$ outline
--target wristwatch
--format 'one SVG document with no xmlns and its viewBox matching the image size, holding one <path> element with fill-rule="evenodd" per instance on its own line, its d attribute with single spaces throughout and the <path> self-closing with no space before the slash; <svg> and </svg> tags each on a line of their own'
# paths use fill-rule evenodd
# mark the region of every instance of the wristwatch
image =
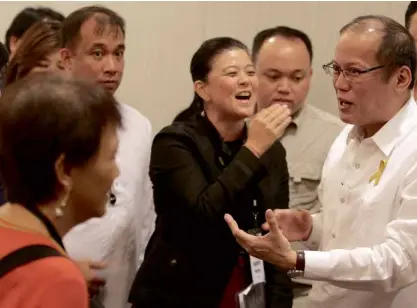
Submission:
<svg viewBox="0 0 417 308">
<path fill-rule="evenodd" d="M 303 276 L 304 275 L 305 265 L 305 252 L 303 251 L 296 251 L 297 258 L 296 259 L 296 264 L 295 268 L 288 271 L 287 274 L 290 278 L 294 278 Z"/>
</svg>

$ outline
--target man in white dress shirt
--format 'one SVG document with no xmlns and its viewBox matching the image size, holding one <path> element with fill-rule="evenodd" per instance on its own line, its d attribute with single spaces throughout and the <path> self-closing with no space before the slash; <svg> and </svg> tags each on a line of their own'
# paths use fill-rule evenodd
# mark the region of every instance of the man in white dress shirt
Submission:
<svg viewBox="0 0 417 308">
<path fill-rule="evenodd" d="M 404 27 L 392 19 L 381 16 L 363 16 L 356 19 L 342 28 L 333 61 L 323 67 L 332 77 L 338 99 L 340 119 L 348 124 L 332 145 L 323 169 L 322 181 L 319 187 L 319 197 L 323 207 L 321 213 L 311 215 L 306 211 L 285 210 L 267 211 L 267 223 L 264 228 L 271 230 L 266 236 L 254 237 L 239 229 L 234 219 L 227 214 L 225 218 L 238 242 L 254 256 L 268 261 L 289 272 L 291 276 L 301 275 L 315 281 L 306 308 L 399 308 L 414 307 L 417 293 L 417 106 L 411 94 L 415 79 L 416 51 L 413 39 Z M 312 250 L 294 251 L 288 241 L 303 241 Z"/>
<path fill-rule="evenodd" d="M 119 133 L 119 150 L 116 158 L 120 169 L 120 175 L 114 183 L 106 215 L 101 218 L 92 219 L 72 229 L 64 238 L 64 243 L 71 257 L 78 259 L 84 258 L 104 262 L 108 267 L 97 275 L 105 277 L 107 283 L 100 295 L 106 308 L 121 308 L 128 307 L 128 293 L 136 272 L 141 263 L 146 245 L 152 232 L 155 215 L 153 207 L 152 190 L 148 174 L 152 136 L 150 121 L 133 108 L 124 104 L 120 104 L 124 127 Z M 68 16 L 62 25 L 62 47 L 61 54 L 65 67 L 75 76 L 94 79 L 113 93 L 117 90 L 122 78 L 124 67 L 125 35 L 125 27 L 123 19 L 116 13 L 104 7 L 92 6 L 79 9 Z"/>
</svg>

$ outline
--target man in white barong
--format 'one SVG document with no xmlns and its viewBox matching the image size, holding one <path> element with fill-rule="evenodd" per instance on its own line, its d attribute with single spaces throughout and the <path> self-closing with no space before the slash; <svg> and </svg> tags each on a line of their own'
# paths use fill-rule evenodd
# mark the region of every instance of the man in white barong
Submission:
<svg viewBox="0 0 417 308">
<path fill-rule="evenodd" d="M 238 242 L 252 255 L 274 264 L 284 270 L 291 276 L 303 276 L 314 281 L 306 308 L 397 308 L 414 307 L 417 290 L 417 106 L 410 91 L 415 84 L 416 48 L 413 38 L 402 25 L 385 16 L 363 16 L 357 18 L 342 28 L 333 60 L 323 67 L 332 77 L 338 100 L 339 112 L 342 121 L 349 124 L 336 139 L 329 152 L 324 167 L 319 192 L 322 209 L 320 213 L 312 215 L 306 211 L 286 210 L 267 211 L 267 224 L 263 227 L 271 232 L 259 237 L 251 236 L 240 229 L 229 214 L 225 218 Z M 288 241 L 303 241 L 310 250 L 293 251 Z"/>
<path fill-rule="evenodd" d="M 153 231 L 155 216 L 152 197 L 152 189 L 148 173 L 152 138 L 150 121 L 135 109 L 125 104 L 120 104 L 123 121 L 123 128 L 119 133 L 119 148 L 116 159 L 120 170 L 120 176 L 116 179 L 112 188 L 106 213 L 104 217 L 92 219 L 72 229 L 63 239 L 70 256 L 78 260 L 83 258 L 104 263 L 106 268 L 98 272 L 91 271 L 93 275 L 106 279 L 106 284 L 98 296 L 106 308 L 121 308 L 130 307 L 127 301 L 129 291 L 135 275 L 142 261 L 146 245 Z M 122 79 L 124 67 L 125 37 L 125 22 L 116 12 L 101 6 L 90 6 L 76 10 L 65 19 L 62 26 L 62 45 L 61 56 L 66 70 L 74 76 L 96 80 L 112 93 L 116 92 Z"/>
</svg>

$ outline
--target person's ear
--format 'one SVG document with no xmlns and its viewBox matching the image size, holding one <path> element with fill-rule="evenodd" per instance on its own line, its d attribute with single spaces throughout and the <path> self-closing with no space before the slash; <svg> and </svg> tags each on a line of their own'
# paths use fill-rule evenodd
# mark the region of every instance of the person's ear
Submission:
<svg viewBox="0 0 417 308">
<path fill-rule="evenodd" d="M 61 62 L 64 68 L 67 69 L 71 70 L 72 68 L 72 53 L 70 49 L 66 48 L 62 48 L 60 51 Z"/>
<path fill-rule="evenodd" d="M 405 66 L 400 67 L 397 72 L 397 73 L 392 75 L 394 75 L 395 88 L 399 93 L 403 93 L 404 91 L 408 91 L 413 78 L 412 73 L 409 67 L 404 65 Z"/>
<path fill-rule="evenodd" d="M 61 154 L 58 158 L 55 163 L 55 170 L 57 181 L 60 185 L 66 192 L 70 191 L 73 184 L 73 182 L 72 178 L 68 169 L 65 164 L 65 155 Z"/>
<path fill-rule="evenodd" d="M 18 47 L 19 47 L 20 43 L 20 39 L 19 39 L 15 36 L 11 36 L 9 42 L 9 47 L 10 51 L 9 60 L 10 61 L 15 54 Z"/>
<path fill-rule="evenodd" d="M 198 80 L 194 82 L 194 89 L 196 93 L 200 96 L 203 101 L 207 101 L 206 102 L 210 100 L 210 97 L 208 93 L 207 92 L 207 84 L 200 80 Z"/>
</svg>

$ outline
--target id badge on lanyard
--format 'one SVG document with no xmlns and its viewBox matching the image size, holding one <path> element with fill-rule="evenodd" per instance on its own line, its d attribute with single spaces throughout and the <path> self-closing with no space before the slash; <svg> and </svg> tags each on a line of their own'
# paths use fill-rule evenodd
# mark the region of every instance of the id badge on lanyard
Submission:
<svg viewBox="0 0 417 308">
<path fill-rule="evenodd" d="M 264 263 L 262 262 L 264 261 L 252 256 L 250 256 L 250 264 L 252 279 L 253 284 L 261 283 L 266 281 L 265 278 Z M 256 236 L 261 236 L 262 234 L 261 230 L 259 226 L 257 218 L 259 213 L 257 206 L 257 202 L 256 200 L 257 199 L 253 200 L 253 208 L 254 228 L 249 230 L 248 229 L 248 233 Z"/>
</svg>

